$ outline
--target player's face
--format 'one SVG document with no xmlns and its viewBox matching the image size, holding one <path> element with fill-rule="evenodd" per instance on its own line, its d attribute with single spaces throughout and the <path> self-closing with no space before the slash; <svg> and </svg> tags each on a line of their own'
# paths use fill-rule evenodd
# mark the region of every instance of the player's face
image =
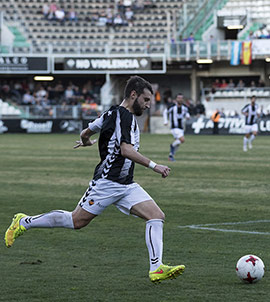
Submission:
<svg viewBox="0 0 270 302">
<path fill-rule="evenodd" d="M 254 104 L 255 104 L 256 98 L 254 97 L 252 98 L 251 99 L 251 103 Z"/>
<path fill-rule="evenodd" d="M 183 96 L 181 95 L 177 95 L 176 100 L 176 101 L 180 106 L 183 102 Z"/>
<path fill-rule="evenodd" d="M 144 89 L 144 91 L 140 96 L 135 99 L 133 105 L 132 104 L 133 111 L 136 116 L 141 116 L 144 110 L 150 108 L 151 99 L 152 95 L 150 91 L 148 89 Z"/>
</svg>

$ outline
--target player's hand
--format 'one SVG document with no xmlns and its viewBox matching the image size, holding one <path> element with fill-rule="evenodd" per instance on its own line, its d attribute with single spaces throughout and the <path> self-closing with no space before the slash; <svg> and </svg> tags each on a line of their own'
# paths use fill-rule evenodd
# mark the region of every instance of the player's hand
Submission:
<svg viewBox="0 0 270 302">
<path fill-rule="evenodd" d="M 169 125 L 167 124 L 169 123 L 164 123 L 165 126 Z"/>
<path fill-rule="evenodd" d="M 91 140 L 90 139 L 84 143 L 83 142 L 82 140 L 78 141 L 76 141 L 76 144 L 73 148 L 75 149 L 81 147 L 91 146 L 97 142 L 97 139 Z"/>
<path fill-rule="evenodd" d="M 170 170 L 171 170 L 170 168 L 166 166 L 160 165 L 157 164 L 153 170 L 158 173 L 162 175 L 163 178 L 167 178 L 165 177 L 169 176 Z"/>
</svg>

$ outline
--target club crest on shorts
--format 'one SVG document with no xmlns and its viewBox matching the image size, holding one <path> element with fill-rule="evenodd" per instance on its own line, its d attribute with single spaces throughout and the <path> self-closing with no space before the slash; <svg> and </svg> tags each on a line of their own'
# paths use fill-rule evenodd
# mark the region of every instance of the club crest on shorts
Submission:
<svg viewBox="0 0 270 302">
<path fill-rule="evenodd" d="M 94 200 L 92 198 L 89 202 L 89 204 L 90 206 L 94 204 Z"/>
</svg>

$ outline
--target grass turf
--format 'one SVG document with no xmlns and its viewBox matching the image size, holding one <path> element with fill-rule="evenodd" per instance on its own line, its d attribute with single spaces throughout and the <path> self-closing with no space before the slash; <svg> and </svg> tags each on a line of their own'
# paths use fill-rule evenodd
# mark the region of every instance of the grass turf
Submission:
<svg viewBox="0 0 270 302">
<path fill-rule="evenodd" d="M 164 263 L 186 264 L 186 273 L 175 280 L 170 280 L 154 286 L 148 279 L 148 254 L 144 239 L 145 224 L 142 220 L 124 215 L 112 206 L 85 228 L 78 231 L 62 229 L 32 229 L 17 240 L 12 248 L 8 249 L 2 244 L 0 248 L 1 292 L 0 301 L 179 301 L 268 301 L 270 286 L 268 279 L 269 247 L 269 235 L 263 235 L 210 231 L 178 227 L 184 225 L 231 222 L 269 219 L 269 173 L 270 163 L 269 156 L 270 142 L 269 137 L 258 137 L 254 142 L 254 148 L 246 153 L 242 152 L 242 136 L 187 136 L 185 145 L 181 146 L 176 156 L 177 161 L 172 163 L 167 161 L 168 150 L 172 137 L 168 135 L 151 135 L 143 134 L 141 140 L 141 152 L 156 162 L 168 165 L 172 168 L 171 174 L 167 179 L 163 179 L 149 169 L 136 165 L 135 180 L 143 186 L 157 202 L 166 214 L 166 221 L 164 229 Z M 14 213 L 23 212 L 32 215 L 56 209 L 73 210 L 81 196 L 87 187 L 98 159 L 97 146 L 75 150 L 71 149 L 78 137 L 74 135 L 0 135 L 0 226 L 3 237 Z M 240 257 L 250 252 L 262 258 L 266 267 L 265 278 L 257 284 L 247 285 L 240 282 L 235 273 L 235 264 Z M 270 223 L 257 223 L 248 225 L 214 226 L 218 228 L 265 232 L 269 232 Z"/>
</svg>

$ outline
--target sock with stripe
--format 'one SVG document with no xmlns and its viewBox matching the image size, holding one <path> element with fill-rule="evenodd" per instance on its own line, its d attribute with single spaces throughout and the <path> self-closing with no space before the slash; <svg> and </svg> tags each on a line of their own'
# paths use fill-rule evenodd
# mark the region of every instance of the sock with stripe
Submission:
<svg viewBox="0 0 270 302">
<path fill-rule="evenodd" d="M 58 228 L 56 227 L 69 228 L 74 229 L 74 226 L 72 216 L 72 212 L 70 212 L 62 210 L 55 210 L 57 211 L 53 211 L 39 215 L 35 216 L 29 216 L 23 217 L 20 221 L 20 225 L 24 226 L 26 229 L 35 228 Z"/>
<path fill-rule="evenodd" d="M 155 270 L 162 264 L 163 244 L 163 225 L 164 221 L 160 219 L 151 219 L 146 222 L 146 226 L 145 239 L 149 254 L 150 266 L 150 271 L 154 271 Z"/>
</svg>

